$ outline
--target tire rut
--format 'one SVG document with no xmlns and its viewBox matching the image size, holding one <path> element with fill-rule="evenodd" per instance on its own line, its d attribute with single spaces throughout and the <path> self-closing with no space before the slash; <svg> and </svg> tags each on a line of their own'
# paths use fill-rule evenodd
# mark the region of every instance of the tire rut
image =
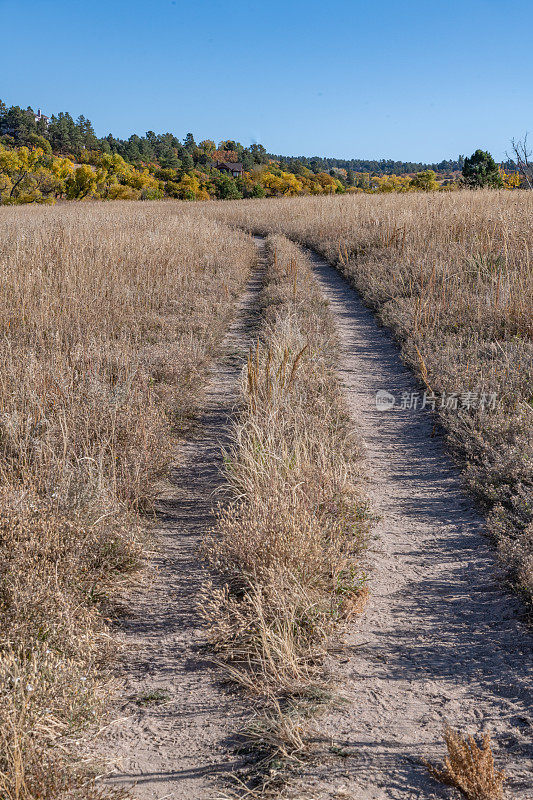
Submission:
<svg viewBox="0 0 533 800">
<path fill-rule="evenodd" d="M 343 659 L 330 658 L 331 675 L 342 689 L 346 702 L 327 712 L 322 721 L 328 743 L 345 757 L 333 759 L 328 747 L 317 769 L 316 761 L 288 797 L 349 798 L 353 800 L 405 800 L 456 797 L 455 791 L 441 786 L 429 777 L 420 758 L 440 761 L 444 755 L 443 728 L 445 722 L 468 733 L 491 733 L 498 763 L 508 774 L 507 793 L 516 800 L 533 799 L 531 637 L 522 619 L 522 603 L 503 589 L 493 550 L 484 533 L 484 521 L 463 489 L 460 473 L 448 454 L 442 436 L 432 436 L 433 420 L 424 411 L 376 410 L 375 395 L 380 388 L 396 394 L 419 391 L 412 374 L 402 363 L 399 349 L 342 276 L 316 254 L 311 254 L 317 279 L 330 305 L 341 343 L 340 374 L 352 416 L 366 448 L 367 495 L 380 518 L 375 529 L 377 539 L 371 549 L 370 600 L 364 616 L 345 631 Z"/>
<path fill-rule="evenodd" d="M 121 638 L 125 654 L 120 674 L 124 681 L 121 693 L 124 700 L 117 720 L 108 727 L 100 750 L 115 766 L 105 779 L 107 785 L 130 789 L 133 797 L 143 800 L 203 800 L 214 795 L 214 779 L 226 777 L 244 764 L 235 754 L 231 738 L 250 713 L 239 696 L 222 688 L 220 671 L 211 663 L 206 646 L 206 631 L 196 607 L 199 592 L 207 576 L 197 551 L 205 533 L 215 522 L 216 493 L 222 485 L 222 449 L 228 442 L 228 431 L 242 368 L 251 345 L 258 318 L 257 303 L 264 276 L 264 245 L 259 241 L 258 265 L 236 308 L 235 317 L 220 348 L 220 355 L 211 368 L 203 403 L 203 412 L 195 434 L 177 447 L 177 465 L 172 468 L 169 487 L 158 503 L 159 524 L 155 536 L 152 580 L 150 586 L 138 589 L 129 597 L 129 615 L 121 623 Z"/>
</svg>

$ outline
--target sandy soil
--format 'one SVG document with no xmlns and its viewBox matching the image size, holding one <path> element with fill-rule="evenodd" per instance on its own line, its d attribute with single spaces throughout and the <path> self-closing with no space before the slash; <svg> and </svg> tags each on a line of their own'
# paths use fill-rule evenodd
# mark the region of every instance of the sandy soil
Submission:
<svg viewBox="0 0 533 800">
<path fill-rule="evenodd" d="M 116 721 L 106 731 L 100 749 L 114 765 L 106 783 L 132 789 L 133 797 L 142 799 L 202 800 L 214 796 L 213 780 L 227 775 L 242 765 L 231 739 L 247 713 L 240 697 L 227 691 L 220 683 L 220 673 L 209 661 L 211 654 L 206 646 L 206 633 L 196 607 L 199 589 L 207 576 L 197 553 L 204 533 L 214 524 L 213 512 L 221 482 L 221 448 L 224 444 L 242 367 L 253 339 L 263 267 L 262 258 L 236 311 L 235 319 L 224 341 L 210 375 L 204 399 L 204 411 L 195 435 L 179 447 L 170 485 L 159 503 L 159 526 L 154 544 L 154 577 L 149 586 L 140 587 L 129 599 L 129 615 L 122 621 L 121 636 L 125 654 L 120 671 L 125 683 L 121 689 L 122 707 L 115 711 Z"/>
<path fill-rule="evenodd" d="M 483 521 L 462 489 L 459 471 L 453 464 L 439 435 L 432 437 L 433 421 L 424 411 L 377 411 L 374 397 L 379 388 L 396 394 L 418 390 L 409 371 L 402 365 L 398 348 L 338 272 L 314 255 L 316 275 L 331 306 L 342 346 L 341 375 L 353 419 L 366 446 L 369 498 L 380 519 L 372 555 L 371 598 L 364 616 L 346 631 L 344 649 L 329 661 L 332 674 L 341 688 L 346 702 L 328 712 L 322 721 L 327 738 L 320 756 L 287 797 L 348 798 L 355 800 L 407 800 L 459 796 L 431 780 L 419 759 L 440 760 L 444 751 L 442 731 L 445 722 L 470 733 L 491 732 L 499 765 L 510 775 L 506 793 L 515 800 L 533 799 L 531 638 L 521 619 L 521 602 L 504 591 L 498 578 L 494 552 L 484 535 Z M 332 757 L 332 749 L 343 755 Z"/>
</svg>

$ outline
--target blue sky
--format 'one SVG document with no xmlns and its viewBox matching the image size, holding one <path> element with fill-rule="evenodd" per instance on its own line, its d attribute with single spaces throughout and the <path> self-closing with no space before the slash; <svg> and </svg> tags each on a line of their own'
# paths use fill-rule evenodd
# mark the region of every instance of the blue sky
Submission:
<svg viewBox="0 0 533 800">
<path fill-rule="evenodd" d="M 0 97 L 9 104 L 40 106 L 46 114 L 63 110 L 90 117 L 98 135 L 172 131 L 181 138 L 190 130 L 198 140 L 232 138 L 247 144 L 258 140 L 274 153 L 432 161 L 469 153 L 480 146 L 502 159 L 512 137 L 533 129 L 533 59 L 530 40 L 533 10 L 530 0 L 327 0 L 274 0 L 270 3 L 239 0 L 28 0 L 0 0 L 0 20 L 3 28 L 0 79 Z"/>
</svg>

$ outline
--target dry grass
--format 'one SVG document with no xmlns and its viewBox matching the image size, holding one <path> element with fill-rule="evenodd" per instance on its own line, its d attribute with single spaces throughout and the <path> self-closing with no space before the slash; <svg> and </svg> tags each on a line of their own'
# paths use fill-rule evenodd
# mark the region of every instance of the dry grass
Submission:
<svg viewBox="0 0 533 800">
<path fill-rule="evenodd" d="M 266 288 L 263 294 L 264 320 L 261 338 L 243 376 L 242 405 L 233 429 L 233 446 L 226 456 L 226 473 L 231 502 L 220 513 L 218 526 L 205 548 L 211 564 L 227 578 L 223 588 L 206 587 L 203 600 L 204 612 L 209 621 L 212 641 L 231 678 L 265 701 L 270 710 L 250 735 L 254 738 L 263 730 L 262 743 L 272 758 L 298 758 L 303 747 L 296 718 L 283 716 L 290 698 L 316 696 L 322 685 L 321 661 L 335 623 L 352 614 L 365 590 L 359 559 L 368 528 L 367 508 L 356 487 L 358 454 L 334 371 L 336 349 L 329 312 L 312 277 L 309 263 L 298 248 L 282 237 L 268 239 L 269 259 Z"/>
<path fill-rule="evenodd" d="M 228 320 L 233 300 L 242 287 L 256 250 L 244 234 L 233 233 L 174 204 L 93 204 L 74 207 L 0 209 L 0 557 L 2 564 L 0 591 L 0 796 L 6 800 L 56 797 L 82 780 L 73 745 L 81 728 L 97 717 L 103 697 L 101 671 L 111 645 L 102 614 L 116 590 L 138 566 L 142 557 L 142 526 L 139 511 L 151 509 L 157 480 L 168 462 L 171 442 L 193 413 L 208 360 Z M 96 796 L 89 786 L 84 795 Z"/>
<path fill-rule="evenodd" d="M 204 212 L 232 224 L 263 233 L 278 232 L 314 248 L 339 267 L 400 340 L 405 357 L 419 375 L 422 383 L 439 395 L 459 397 L 459 411 L 439 411 L 457 454 L 463 459 L 469 484 L 486 506 L 491 527 L 499 542 L 500 552 L 526 594 L 533 596 L 533 513 L 531 502 L 533 449 L 533 267 L 530 250 L 533 239 L 533 193 L 485 191 L 451 193 L 303 198 L 211 204 L 204 205 Z M 497 393 L 497 409 L 461 409 L 461 394 Z"/>
<path fill-rule="evenodd" d="M 290 762 L 298 762 L 305 757 L 308 741 L 311 729 L 308 722 L 299 712 L 298 707 L 283 707 L 273 698 L 271 709 L 254 719 L 248 726 L 246 732 L 247 745 L 257 750 L 260 756 L 264 754 L 264 759 L 271 772 L 279 765 L 282 770 L 284 765 Z"/>
<path fill-rule="evenodd" d="M 457 788 L 469 800 L 504 800 L 503 785 L 505 778 L 505 773 L 496 769 L 489 736 L 485 734 L 480 747 L 472 735 L 465 738 L 458 732 L 447 726 L 444 734 L 447 750 L 447 755 L 442 766 L 427 765 L 430 773 L 434 778 L 444 784 Z"/>
</svg>

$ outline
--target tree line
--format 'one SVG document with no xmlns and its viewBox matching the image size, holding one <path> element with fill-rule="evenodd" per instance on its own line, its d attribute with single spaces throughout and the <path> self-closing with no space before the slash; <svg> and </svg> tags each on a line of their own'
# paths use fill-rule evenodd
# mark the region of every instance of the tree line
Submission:
<svg viewBox="0 0 533 800">
<path fill-rule="evenodd" d="M 458 188 L 461 180 L 468 185 L 499 185 L 511 188 L 521 183 L 496 165 L 477 170 L 477 183 L 467 176 L 471 159 L 444 160 L 436 164 L 429 164 L 388 160 L 350 160 L 316 157 L 287 157 L 269 154 L 261 143 L 246 147 L 233 139 L 217 143 L 208 139 L 196 142 L 191 132 L 181 140 L 172 133 L 157 134 L 152 131 L 122 139 L 113 136 L 97 137 L 89 119 L 82 115 L 75 120 L 67 111 L 45 118 L 30 107 L 8 106 L 0 100 L 0 203 L 52 203 L 59 199 L 157 199 L 166 197 L 187 200 L 227 199 L 306 194 L 329 194 L 350 192 L 427 191 Z M 239 162 L 243 170 L 240 177 L 233 177 L 218 166 L 221 162 Z"/>
</svg>

